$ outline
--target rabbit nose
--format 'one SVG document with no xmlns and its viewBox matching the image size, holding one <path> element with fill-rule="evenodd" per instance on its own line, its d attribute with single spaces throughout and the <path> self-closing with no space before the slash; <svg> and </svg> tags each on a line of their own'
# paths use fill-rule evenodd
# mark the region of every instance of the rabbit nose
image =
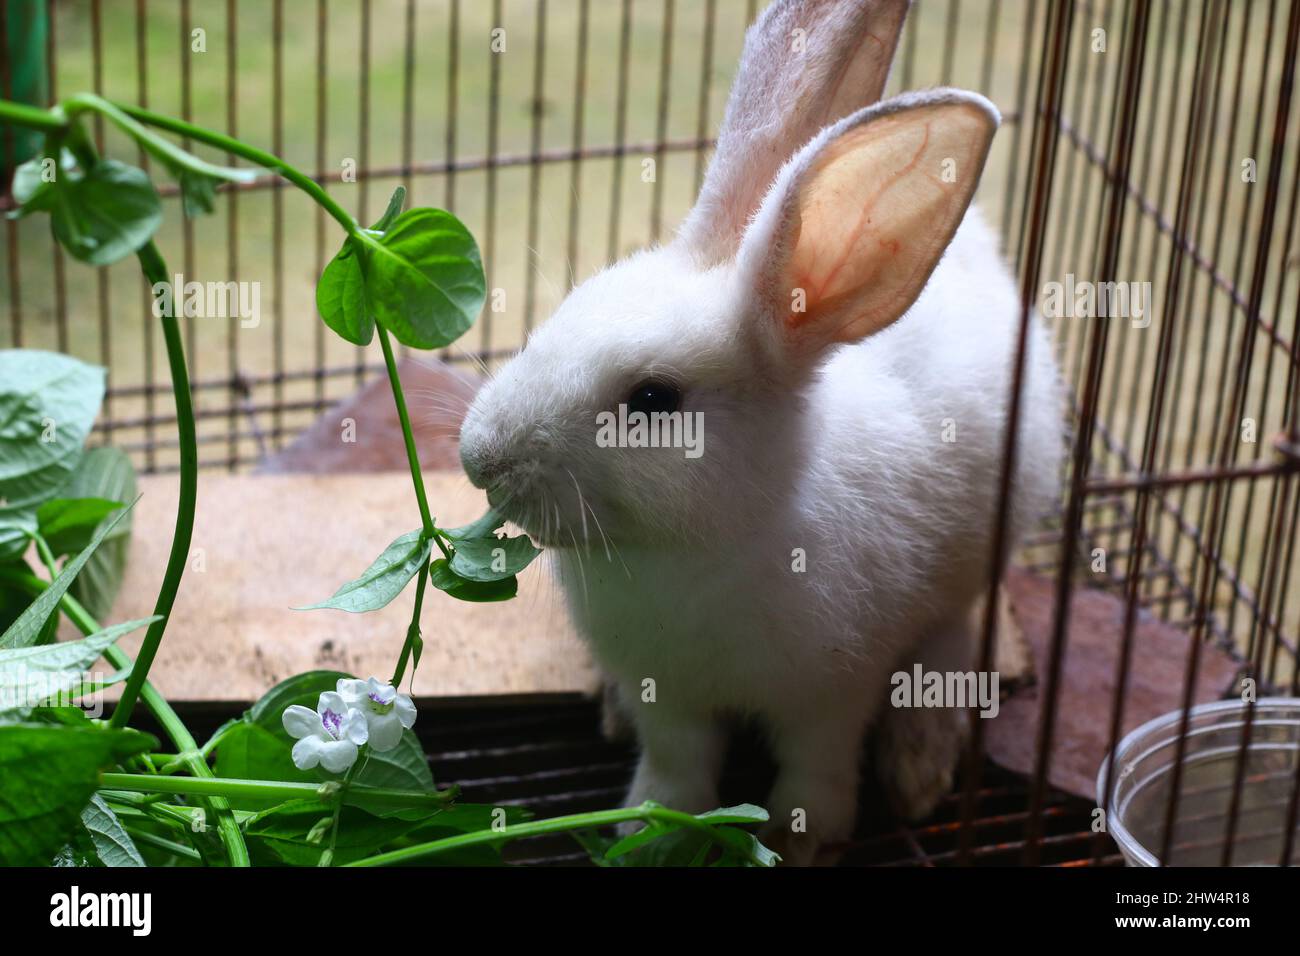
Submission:
<svg viewBox="0 0 1300 956">
<path fill-rule="evenodd" d="M 462 444 L 461 451 L 462 465 L 472 484 L 481 489 L 487 489 L 510 469 L 510 464 L 505 458 L 491 453 L 474 450 Z"/>
</svg>

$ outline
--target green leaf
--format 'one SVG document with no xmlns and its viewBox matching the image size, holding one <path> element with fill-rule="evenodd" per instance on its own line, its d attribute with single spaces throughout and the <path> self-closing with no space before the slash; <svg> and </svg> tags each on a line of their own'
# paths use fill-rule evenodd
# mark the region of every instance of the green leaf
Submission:
<svg viewBox="0 0 1300 956">
<path fill-rule="evenodd" d="M 70 841 L 56 853 L 50 863 L 51 867 L 93 868 L 102 866 L 97 854 L 95 846 L 88 833 L 83 826 L 75 830 Z"/>
<path fill-rule="evenodd" d="M 365 282 L 360 263 L 360 255 L 350 237 L 344 243 L 342 248 L 326 266 L 316 287 L 316 302 L 319 313 L 328 327 L 346 341 L 361 346 L 369 344 L 374 335 L 374 318 L 366 298 Z"/>
<path fill-rule="evenodd" d="M 269 809 L 249 819 L 244 828 L 245 837 L 263 846 L 282 863 L 299 866 L 314 866 L 318 864 L 321 854 L 330 844 L 328 832 L 319 842 L 313 842 L 308 836 L 322 818 L 329 815 L 329 807 L 316 800 L 294 800 Z M 338 832 L 334 845 L 333 864 L 338 865 L 373 855 L 379 848 L 417 828 L 421 822 L 390 817 L 378 817 L 358 807 L 346 805 L 340 811 Z"/>
<path fill-rule="evenodd" d="M 96 726 L 81 707 L 73 706 L 62 706 L 52 707 L 42 706 L 30 708 L 21 708 L 0 712 L 0 723 L 6 724 L 19 723 L 41 723 L 86 728 Z"/>
<path fill-rule="evenodd" d="M 28 212 L 48 208 L 49 192 L 53 185 L 53 181 L 47 181 L 43 175 L 46 156 L 38 156 L 21 164 L 15 169 L 11 186 L 11 196 L 20 209 L 16 213 L 9 213 L 10 218 L 18 218 Z"/>
<path fill-rule="evenodd" d="M 355 778 L 356 783 L 365 786 L 426 792 L 434 792 L 435 784 L 427 759 L 417 738 L 411 730 L 404 730 L 398 746 L 387 752 L 369 752 L 367 761 Z M 427 816 L 428 809 L 411 810 L 387 806 L 369 807 L 363 792 L 353 788 L 348 795 L 348 802 L 368 808 L 377 815 L 417 819 Z M 328 776 L 322 771 L 323 779 Z"/>
<path fill-rule="evenodd" d="M 609 863 L 622 867 L 688 867 L 704 865 L 704 861 L 719 854 L 712 841 L 705 834 L 692 829 L 664 827 L 656 830 L 652 838 L 645 842 L 634 845 L 630 852 L 607 858 Z M 617 843 L 610 851 L 619 848 Z M 638 831 L 637 836 L 644 831 Z"/>
<path fill-rule="evenodd" d="M 753 834 L 731 824 L 756 824 L 768 820 L 767 811 L 755 805 L 743 804 L 737 806 L 717 809 L 695 815 L 695 819 L 708 823 L 714 839 L 696 829 L 660 820 L 652 820 L 646 827 L 615 842 L 604 850 L 603 861 L 618 866 L 691 866 L 773 866 L 779 857 L 761 844 Z M 589 852 L 599 847 L 599 842 L 589 846 Z"/>
<path fill-rule="evenodd" d="M 612 865 L 605 856 L 611 846 L 617 841 L 598 829 L 568 831 L 570 835 L 588 855 L 592 863 L 601 867 L 608 867 Z"/>
<path fill-rule="evenodd" d="M 78 141 L 90 143 L 83 130 L 77 129 L 67 134 L 48 134 L 46 141 L 46 154 L 35 157 L 17 168 L 12 189 L 17 208 L 7 213 L 5 218 L 14 219 L 23 218 L 35 212 L 51 212 L 55 206 L 55 188 L 61 178 L 75 179 L 81 177 L 84 167 L 94 164 L 94 157 L 90 158 L 86 164 L 81 164 L 72 150 L 61 144 L 65 141 Z M 52 159 L 55 149 L 58 154 L 58 163 L 51 178 L 46 177 L 46 161 Z"/>
<path fill-rule="evenodd" d="M 216 186 L 219 180 L 205 174 L 184 170 L 179 174 L 179 183 L 181 191 L 183 210 L 185 216 L 192 219 L 204 214 L 211 214 L 214 210 Z"/>
<path fill-rule="evenodd" d="M 94 497 L 82 498 L 56 498 L 42 504 L 37 511 L 38 531 L 56 557 L 78 552 L 87 545 L 97 527 L 108 514 L 123 507 L 123 502 Z"/>
<path fill-rule="evenodd" d="M 95 794 L 81 813 L 81 822 L 88 835 L 98 861 L 107 867 L 142 867 L 146 864 L 133 841 L 113 811 L 103 799 Z"/>
<path fill-rule="evenodd" d="M 369 344 L 374 334 L 374 315 L 366 298 L 365 281 L 361 266 L 361 254 L 350 236 L 323 271 L 316 288 L 316 301 L 318 310 L 327 326 L 347 342 L 362 346 Z M 371 228 L 371 232 L 384 233 L 400 213 L 406 193 L 404 186 L 398 186 L 392 195 L 385 212 Z"/>
<path fill-rule="evenodd" d="M 93 725 L 79 727 L 42 724 L 17 723 L 0 725 L 0 866 L 45 865 L 73 838 L 81 824 L 81 814 L 99 785 L 99 773 L 128 757 L 158 747 L 156 738 L 133 730 L 109 730 Z"/>
<path fill-rule="evenodd" d="M 40 504 L 56 495 L 72 475 L 83 454 L 82 447 L 96 417 L 105 390 L 105 370 L 57 353 L 22 349 L 0 351 L 0 560 L 19 557 L 28 546 L 28 533 L 37 529 L 36 511 Z"/>
<path fill-rule="evenodd" d="M 70 592 L 94 617 L 101 620 L 109 616 L 123 580 L 129 554 L 133 515 L 127 513 L 111 530 L 73 583 Z M 136 475 L 129 458 L 120 448 L 98 447 L 86 450 L 61 493 L 69 497 L 97 497 L 121 502 L 134 501 L 137 496 Z M 112 517 L 106 517 L 99 527 L 103 527 Z"/>
<path fill-rule="evenodd" d="M 387 231 L 400 213 L 405 199 L 406 191 L 404 186 L 398 185 L 391 196 L 384 213 L 376 223 L 372 225 L 371 230 L 382 233 Z"/>
<path fill-rule="evenodd" d="M 650 821 L 647 825 L 615 842 L 604 854 L 604 858 L 611 861 L 623 856 L 654 840 L 674 831 L 679 828 L 665 825 L 659 821 Z"/>
<path fill-rule="evenodd" d="M 22 648 L 35 643 L 42 628 L 77 575 L 115 525 L 129 511 L 125 509 L 109 519 L 109 523 L 101 525 L 86 548 L 75 557 L 69 560 L 50 584 L 0 637 L 0 648 Z"/>
<path fill-rule="evenodd" d="M 363 232 L 358 238 L 367 300 L 375 318 L 403 344 L 413 348 L 430 349 L 446 346 L 457 339 L 469 328 L 483 304 L 486 288 L 478 249 L 470 232 L 454 216 L 441 210 L 420 207 L 399 215 L 380 239 Z"/>
<path fill-rule="evenodd" d="M 445 559 L 440 558 L 430 565 L 430 583 L 450 596 L 463 601 L 482 603 L 509 600 L 516 596 L 518 588 L 517 578 L 513 576 L 504 579 L 484 582 L 463 578 L 456 573 Z"/>
<path fill-rule="evenodd" d="M 151 239 L 162 220 L 161 200 L 149 176 L 141 169 L 113 160 L 100 160 L 78 177 L 61 173 L 48 203 L 53 233 L 60 243 L 74 258 L 91 265 L 109 265 L 134 253 Z"/>
<path fill-rule="evenodd" d="M 384 607 L 396 597 L 429 559 L 431 546 L 430 542 L 421 538 L 421 531 L 412 531 L 394 540 L 360 577 L 345 584 L 328 600 L 297 609 L 301 610 L 331 608 L 357 613 L 369 611 Z"/>
<path fill-rule="evenodd" d="M 506 521 L 492 509 L 471 524 L 443 531 L 456 549 L 449 568 L 462 580 L 483 582 L 502 581 L 518 573 L 541 553 L 527 536 L 497 537 L 495 533 Z"/>
<path fill-rule="evenodd" d="M 42 645 L 0 649 L 0 708 L 15 706 L 30 707 L 82 685 L 86 671 L 119 637 L 162 618 L 154 617 L 130 621 L 109 627 L 81 640 Z"/>
<path fill-rule="evenodd" d="M 291 744 L 259 724 L 243 723 L 233 728 L 224 735 L 217 747 L 215 769 L 217 776 L 241 779 L 270 780 L 309 783 L 318 783 L 319 779 L 309 772 L 298 770 L 291 761 Z M 234 797 L 229 799 L 233 808 L 258 810 L 265 809 L 268 801 L 264 798 L 248 797 Z"/>
<path fill-rule="evenodd" d="M 499 581 L 512 577 L 527 566 L 540 552 L 525 535 L 509 538 L 497 538 L 493 537 L 465 540 L 456 543 L 456 549 L 450 564 L 451 570 L 461 577 L 472 581 L 487 582 Z"/>
<path fill-rule="evenodd" d="M 506 520 L 497 513 L 494 509 L 490 508 L 485 514 L 470 524 L 450 529 L 443 529 L 443 534 L 457 544 L 463 541 L 494 537 L 496 531 L 503 527 Z"/>
<path fill-rule="evenodd" d="M 765 808 L 751 804 L 742 804 L 730 807 L 716 809 L 695 815 L 696 819 L 707 822 L 711 824 L 760 823 L 768 821 L 769 815 Z"/>
<path fill-rule="evenodd" d="M 0 558 L 9 562 L 21 556 L 37 531 L 37 522 L 34 511 L 8 508 L 0 502 Z"/>
<path fill-rule="evenodd" d="M 338 679 L 351 679 L 352 675 L 343 672 L 330 670 L 317 670 L 298 674 L 281 681 L 269 690 L 251 707 L 246 716 L 248 720 L 281 735 L 286 742 L 292 742 L 292 738 L 284 731 L 281 723 L 284 710 L 293 705 L 307 706 L 314 711 L 320 694 L 336 690 Z"/>
<path fill-rule="evenodd" d="M 716 867 L 731 866 L 760 866 L 771 867 L 776 865 L 780 858 L 778 854 L 763 845 L 753 833 L 731 826 L 715 827 L 714 832 L 725 844 L 725 848 L 720 858 L 709 865 Z M 752 862 L 751 857 L 757 859 L 757 863 Z"/>
</svg>

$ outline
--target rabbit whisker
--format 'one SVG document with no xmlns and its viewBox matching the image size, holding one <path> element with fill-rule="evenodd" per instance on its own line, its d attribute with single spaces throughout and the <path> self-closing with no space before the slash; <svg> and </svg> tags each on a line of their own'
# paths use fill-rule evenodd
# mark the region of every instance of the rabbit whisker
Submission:
<svg viewBox="0 0 1300 956">
<path fill-rule="evenodd" d="M 582 586 L 584 601 L 585 604 L 589 604 L 589 597 L 585 572 L 585 567 L 582 560 L 582 548 L 579 547 L 572 529 L 569 529 L 569 534 L 574 546 L 574 552 L 577 560 L 580 582 Z"/>
</svg>

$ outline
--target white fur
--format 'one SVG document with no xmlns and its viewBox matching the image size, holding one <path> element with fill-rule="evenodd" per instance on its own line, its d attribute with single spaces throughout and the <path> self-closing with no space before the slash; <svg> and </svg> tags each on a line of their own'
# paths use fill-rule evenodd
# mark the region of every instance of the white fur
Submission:
<svg viewBox="0 0 1300 956">
<path fill-rule="evenodd" d="M 461 451 L 467 472 L 501 510 L 553 550 L 573 617 L 633 714 L 643 750 L 628 802 L 650 799 L 696 812 L 716 805 L 725 716 L 754 715 L 766 725 L 781 773 L 767 803 L 773 819 L 765 837 L 795 862 L 808 862 L 819 845 L 847 838 L 853 826 L 861 740 L 887 696 L 890 673 L 917 660 L 935 668 L 970 667 L 970 607 L 986 591 L 1009 387 L 1019 320 L 1018 294 L 982 216 L 971 209 L 921 295 L 902 319 L 860 343 L 836 348 L 817 365 L 792 370 L 773 357 L 745 257 L 708 268 L 685 242 L 641 253 L 585 281 L 476 398 L 462 429 Z M 1047 508 L 1057 493 L 1062 421 L 1061 390 L 1045 334 L 1035 322 L 1030 334 L 1016 470 L 1013 532 Z M 880 753 L 901 764 L 883 770 L 892 795 L 905 812 L 924 813 L 948 784 L 960 737 L 949 712 L 886 711 Z M 683 383 L 685 410 L 704 413 L 705 454 L 688 460 L 679 449 L 597 448 L 596 413 L 613 408 L 650 374 Z M 766 202 L 745 241 L 771 231 L 776 202 Z M 795 810 L 806 813 L 807 834 L 790 832 Z M 807 554 L 807 573 L 792 572 L 794 548 Z M 955 422 L 957 441 L 941 441 L 947 419 Z M 642 702 L 646 679 L 654 681 L 654 703 Z"/>
</svg>

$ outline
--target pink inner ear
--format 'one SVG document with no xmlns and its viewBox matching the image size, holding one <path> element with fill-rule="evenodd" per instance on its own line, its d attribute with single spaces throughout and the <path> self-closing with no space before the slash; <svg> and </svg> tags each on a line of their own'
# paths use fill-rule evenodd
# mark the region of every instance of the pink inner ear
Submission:
<svg viewBox="0 0 1300 956">
<path fill-rule="evenodd" d="M 805 312 L 788 311 L 785 327 L 825 343 L 857 340 L 888 325 L 904 313 L 919 294 L 966 210 L 994 127 L 983 112 L 966 104 L 939 104 L 880 117 L 848 131 L 826 145 L 799 178 L 794 199 L 799 232 L 784 271 L 790 287 L 805 290 Z M 945 182 L 940 170 L 947 158 L 956 162 L 956 181 Z"/>
<path fill-rule="evenodd" d="M 921 141 L 900 169 L 881 176 L 879 170 L 861 168 L 862 162 L 853 162 L 854 151 L 863 144 L 851 133 L 827 148 L 809 173 L 814 184 L 801 193 L 800 214 L 806 224 L 809 217 L 836 219 L 836 206 L 847 212 L 860 205 L 857 215 L 844 216 L 844 226 L 836 224 L 834 244 L 824 240 L 797 243 L 790 266 L 797 287 L 805 289 L 808 309 L 801 313 L 791 312 L 786 324 L 795 329 L 836 301 L 837 297 L 872 282 L 881 271 L 892 266 L 905 247 L 906 237 L 891 229 L 889 221 L 877 226 L 876 217 L 895 182 L 915 172 L 931 139 L 929 123 L 921 126 Z M 881 181 L 863 196 L 862 176 Z"/>
</svg>

